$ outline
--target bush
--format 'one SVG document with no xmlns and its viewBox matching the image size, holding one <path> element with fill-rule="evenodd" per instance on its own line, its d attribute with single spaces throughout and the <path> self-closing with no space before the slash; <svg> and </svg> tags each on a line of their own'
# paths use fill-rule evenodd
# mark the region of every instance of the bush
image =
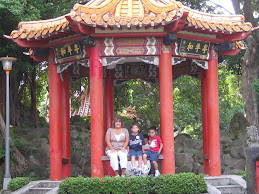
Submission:
<svg viewBox="0 0 259 194">
<path fill-rule="evenodd" d="M 238 171 L 240 172 L 236 172 L 235 175 L 239 175 L 242 176 L 243 179 L 246 180 L 246 171 Z"/>
<path fill-rule="evenodd" d="M 7 185 L 8 190 L 14 191 L 19 189 L 26 185 L 31 181 L 37 180 L 40 178 L 24 177 L 18 177 L 11 179 L 11 180 L 8 185 L 8 187 Z"/>
<path fill-rule="evenodd" d="M 170 193 L 186 193 L 190 194 L 194 193 L 196 194 L 208 191 L 207 190 L 207 186 L 205 180 L 203 179 L 203 175 L 196 175 L 192 173 L 182 173 L 173 175 L 171 174 L 166 175 L 162 175 L 156 178 L 152 176 L 145 177 L 113 178 L 115 177 L 93 178 L 85 178 L 81 176 L 77 177 L 78 178 L 72 177 L 68 178 L 60 183 L 58 193 L 61 194 L 75 194 L 94 193 L 92 194 L 100 193 L 104 193 L 121 194 L 123 193 L 127 194 L 131 193 L 140 194 L 145 194 L 153 193 L 151 194 Z"/>
<path fill-rule="evenodd" d="M 207 190 L 207 186 L 205 180 L 203 179 L 203 175 L 196 175 L 192 173 L 179 173 L 181 174 L 159 176 L 156 180 L 156 187 L 155 192 L 158 193 L 174 193 L 178 194 L 189 193 L 187 194 L 194 193 L 201 193 L 206 191 Z"/>
</svg>

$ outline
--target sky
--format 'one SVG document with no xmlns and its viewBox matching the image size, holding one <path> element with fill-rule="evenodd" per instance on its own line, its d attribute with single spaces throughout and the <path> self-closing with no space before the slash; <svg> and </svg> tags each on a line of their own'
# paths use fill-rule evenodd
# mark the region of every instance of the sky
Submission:
<svg viewBox="0 0 259 194">
<path fill-rule="evenodd" d="M 223 7 L 229 11 L 230 12 L 228 12 L 223 9 L 220 10 L 224 12 L 224 14 L 228 15 L 231 14 L 229 13 L 234 14 L 234 10 L 232 5 L 232 1 L 230 0 L 210 0 L 210 1 L 215 3 L 216 4 L 222 5 Z M 207 2 L 208 5 L 214 5 L 208 1 Z"/>
</svg>

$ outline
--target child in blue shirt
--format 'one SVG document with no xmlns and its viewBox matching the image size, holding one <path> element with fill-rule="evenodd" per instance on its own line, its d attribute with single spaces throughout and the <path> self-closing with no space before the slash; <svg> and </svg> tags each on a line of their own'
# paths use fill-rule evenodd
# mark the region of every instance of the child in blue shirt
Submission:
<svg viewBox="0 0 259 194">
<path fill-rule="evenodd" d="M 142 169 L 142 158 L 144 151 L 144 147 L 145 143 L 143 135 L 140 133 L 138 133 L 139 129 L 139 127 L 137 123 L 133 123 L 135 124 L 132 124 L 132 129 L 131 127 L 132 134 L 131 132 L 129 139 L 130 137 L 129 146 L 129 153 L 131 160 L 132 167 L 132 171 L 134 174 L 138 174 L 140 176 L 143 174 Z M 138 159 L 139 169 L 137 173 L 136 166 L 136 156 Z"/>
</svg>

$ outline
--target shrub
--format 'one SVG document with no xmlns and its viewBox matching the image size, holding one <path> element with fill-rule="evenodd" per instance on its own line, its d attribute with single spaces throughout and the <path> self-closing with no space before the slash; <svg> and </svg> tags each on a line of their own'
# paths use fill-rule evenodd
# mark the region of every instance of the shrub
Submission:
<svg viewBox="0 0 259 194">
<path fill-rule="evenodd" d="M 196 194 L 208 191 L 207 190 L 207 186 L 205 180 L 203 179 L 203 175 L 196 175 L 192 173 L 183 173 L 179 174 L 174 174 L 162 175 L 156 178 L 152 176 L 145 177 L 113 178 L 115 177 L 93 178 L 85 178 L 81 176 L 77 177 L 78 178 L 72 177 L 68 178 L 60 183 L 58 193 L 61 194 L 78 194 L 91 193 L 95 194 L 98 193 L 127 194 L 131 193 L 138 194 L 146 194 L 153 193 L 151 194 L 170 193 L 174 193 L 176 194 L 181 193 L 186 193 L 190 194 L 194 193 Z"/>
<path fill-rule="evenodd" d="M 242 176 L 243 179 L 246 180 L 246 171 L 238 171 L 240 172 L 236 172 L 235 175 L 239 175 Z"/>
<path fill-rule="evenodd" d="M 8 185 L 7 188 L 12 191 L 18 190 L 19 189 L 26 185 L 31 181 L 37 180 L 40 178 L 24 177 L 18 177 L 11 179 L 11 180 Z"/>
<path fill-rule="evenodd" d="M 16 177 L 18 178 L 11 179 L 11 180 L 8 185 L 8 189 L 12 191 L 14 191 L 24 186 L 30 182 L 31 181 L 29 177 Z"/>
<path fill-rule="evenodd" d="M 156 187 L 155 192 L 158 193 L 174 193 L 178 194 L 189 193 L 187 194 L 196 193 L 201 193 L 206 191 L 207 190 L 207 186 L 205 181 L 203 177 L 203 175 L 196 175 L 192 173 L 179 173 L 181 174 L 176 174 L 174 175 L 170 174 L 162 176 L 157 177 L 156 183 Z"/>
</svg>

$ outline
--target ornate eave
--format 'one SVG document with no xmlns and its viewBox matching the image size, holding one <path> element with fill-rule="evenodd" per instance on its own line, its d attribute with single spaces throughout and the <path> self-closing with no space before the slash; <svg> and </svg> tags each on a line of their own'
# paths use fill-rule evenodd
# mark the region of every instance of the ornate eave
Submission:
<svg viewBox="0 0 259 194">
<path fill-rule="evenodd" d="M 97 35 L 103 34 L 104 38 L 106 33 L 113 34 L 124 33 L 124 34 L 149 32 L 160 33 L 158 32 L 169 33 L 175 33 L 185 31 L 189 33 L 197 33 L 211 35 L 215 35 L 216 39 L 220 39 L 224 41 L 238 41 L 246 38 L 254 29 L 251 23 L 245 22 L 244 16 L 240 15 L 223 15 L 209 14 L 191 9 L 182 5 L 182 3 L 174 0 L 92 0 L 85 5 L 75 4 L 71 13 L 65 15 L 57 18 L 46 20 L 36 21 L 20 22 L 17 30 L 12 31 L 10 35 L 5 37 L 13 40 L 21 46 L 27 45 L 24 41 L 36 44 L 31 47 L 39 47 L 35 42 L 39 42 L 39 38 L 45 45 L 50 40 L 58 39 L 76 34 L 83 34 Z"/>
<path fill-rule="evenodd" d="M 216 32 L 223 31 L 232 33 L 239 32 L 245 32 L 252 31 L 253 27 L 251 23 L 247 22 L 245 22 L 245 19 L 243 15 L 222 15 L 210 14 L 198 11 L 185 7 L 185 11 L 189 12 L 187 19 L 188 26 L 195 26 L 195 28 L 199 28 L 203 30 L 208 30 Z"/>
</svg>

